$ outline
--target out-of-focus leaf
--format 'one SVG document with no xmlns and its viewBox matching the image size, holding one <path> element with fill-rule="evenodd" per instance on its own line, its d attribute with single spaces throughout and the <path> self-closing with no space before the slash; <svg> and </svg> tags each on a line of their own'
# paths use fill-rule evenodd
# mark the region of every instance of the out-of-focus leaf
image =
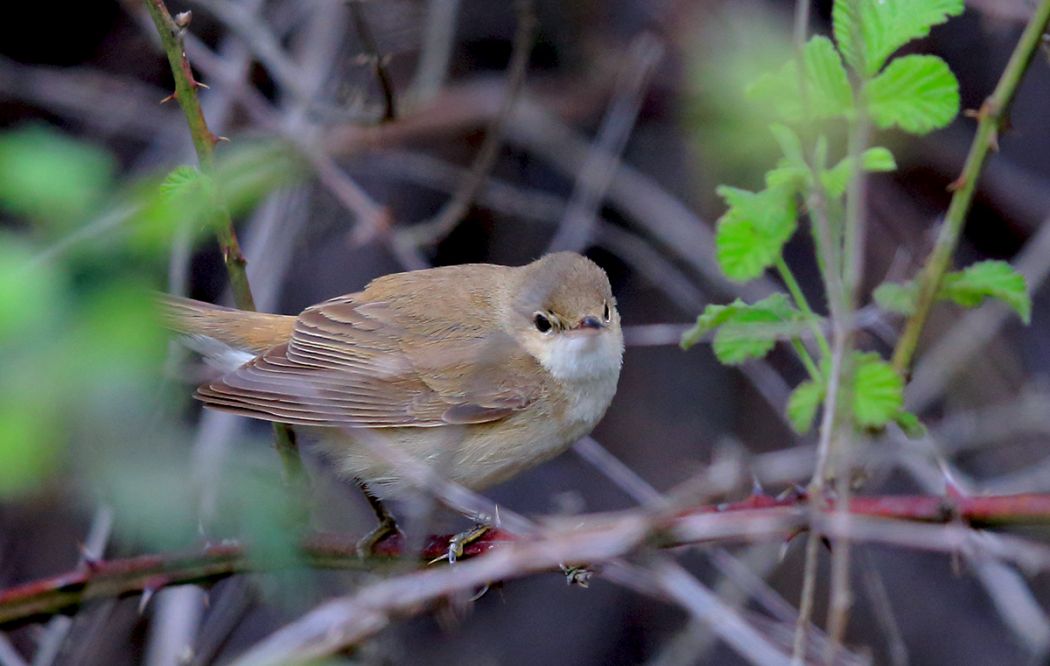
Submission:
<svg viewBox="0 0 1050 666">
<path fill-rule="evenodd" d="M 36 262 L 28 249 L 15 238 L 4 234 L 0 234 L 0 343 L 19 334 L 24 334 L 39 326 L 65 307 L 64 295 L 61 290 L 61 280 L 54 265 Z"/>
<path fill-rule="evenodd" d="M 90 212 L 103 200 L 111 188 L 114 163 L 109 154 L 84 142 L 71 139 L 52 129 L 35 126 L 16 130 L 0 135 L 0 205 L 16 214 L 33 220 L 65 226 Z"/>
<path fill-rule="evenodd" d="M 817 412 L 824 398 L 825 389 L 823 385 L 810 380 L 806 380 L 799 384 L 790 394 L 786 408 L 787 417 L 793 428 L 798 434 L 804 434 L 810 430 Z"/>
<path fill-rule="evenodd" d="M 853 404 L 854 418 L 861 427 L 882 427 L 898 416 L 903 406 L 903 380 L 890 364 L 874 353 L 857 353 L 854 357 L 854 379 Z"/>
</svg>

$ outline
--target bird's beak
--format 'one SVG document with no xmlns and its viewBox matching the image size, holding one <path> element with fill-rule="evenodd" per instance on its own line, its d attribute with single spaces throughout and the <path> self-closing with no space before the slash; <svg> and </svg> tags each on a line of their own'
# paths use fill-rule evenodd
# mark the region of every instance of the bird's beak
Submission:
<svg viewBox="0 0 1050 666">
<path fill-rule="evenodd" d="M 585 333 L 589 333 L 593 334 L 601 331 L 607 326 L 597 317 L 589 315 L 582 318 L 574 328 L 574 330 Z"/>
</svg>

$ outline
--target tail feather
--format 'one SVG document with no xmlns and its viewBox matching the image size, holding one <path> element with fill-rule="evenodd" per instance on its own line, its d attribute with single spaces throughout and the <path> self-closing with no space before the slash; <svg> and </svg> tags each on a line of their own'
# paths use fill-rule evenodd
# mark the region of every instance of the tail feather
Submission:
<svg viewBox="0 0 1050 666">
<path fill-rule="evenodd" d="M 191 299 L 163 294 L 160 299 L 162 315 L 165 324 L 173 331 L 182 335 L 186 344 L 223 368 L 237 367 L 253 357 L 273 347 L 286 342 L 291 338 L 296 317 L 245 311 L 214 305 Z"/>
</svg>

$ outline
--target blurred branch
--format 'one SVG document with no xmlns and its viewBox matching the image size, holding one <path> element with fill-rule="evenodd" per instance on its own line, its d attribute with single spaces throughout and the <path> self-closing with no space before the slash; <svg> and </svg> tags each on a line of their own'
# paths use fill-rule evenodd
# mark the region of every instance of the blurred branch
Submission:
<svg viewBox="0 0 1050 666">
<path fill-rule="evenodd" d="M 954 191 L 940 234 L 918 278 L 919 294 L 915 312 L 908 319 L 893 354 L 893 366 L 903 374 L 907 373 L 931 308 L 958 243 L 983 165 L 989 151 L 997 148 L 999 128 L 1007 117 L 1010 105 L 1023 76 L 1040 45 L 1050 19 L 1050 0 L 1042 0 L 1027 25 L 993 93 L 985 100 L 977 113 L 978 127 L 961 174 L 951 186 Z"/>
<path fill-rule="evenodd" d="M 382 121 L 391 121 L 397 117 L 397 111 L 396 98 L 392 81 L 383 55 L 380 51 L 370 26 L 364 13 L 364 9 L 360 0 L 348 0 L 348 4 L 355 28 L 365 50 L 366 56 L 371 63 L 382 92 L 384 103 Z"/>
<path fill-rule="evenodd" d="M 175 80 L 175 91 L 172 95 L 178 102 L 186 118 L 201 169 L 205 173 L 211 172 L 214 162 L 214 147 L 220 140 L 208 127 L 195 89 L 203 85 L 195 81 L 183 42 L 183 35 L 191 19 L 190 12 L 184 12 L 173 18 L 162 0 L 147 0 L 146 5 L 159 34 Z M 229 212 L 220 200 L 215 206 L 216 223 L 215 227 L 236 304 L 239 309 L 254 311 L 255 306 L 247 276 L 246 265 Z M 286 424 L 274 423 L 276 446 L 288 483 L 301 484 L 304 476 L 293 431 Z"/>
<path fill-rule="evenodd" d="M 650 32 L 643 32 L 632 40 L 614 88 L 614 96 L 607 109 L 597 134 L 575 181 L 573 192 L 561 222 L 548 247 L 548 252 L 563 250 L 582 251 L 592 242 L 597 213 L 605 196 L 636 122 L 651 79 L 665 52 L 665 48 L 661 40 Z"/>
<path fill-rule="evenodd" d="M 515 0 L 517 23 L 503 96 L 498 110 L 489 122 L 483 142 L 466 177 L 450 199 L 432 219 L 403 231 L 397 239 L 403 248 L 437 243 L 451 232 L 469 210 L 494 165 L 503 144 L 503 128 L 523 88 L 537 25 L 533 0 Z"/>
<path fill-rule="evenodd" d="M 501 575 L 481 580 L 478 584 L 557 568 L 560 562 L 602 563 L 649 543 L 668 548 L 690 544 L 768 540 L 788 537 L 810 521 L 808 501 L 802 494 L 779 498 L 759 493 L 741 501 L 721 504 L 701 504 L 672 513 L 638 509 L 619 513 L 571 517 L 562 528 L 555 521 L 535 535 L 516 535 L 495 528 L 465 547 L 464 559 L 491 552 L 511 551 L 506 557 L 521 568 L 509 567 L 505 561 L 491 570 Z M 153 592 L 165 586 L 211 582 L 236 574 L 301 566 L 313 568 L 371 570 L 400 562 L 403 556 L 417 557 L 422 564 L 447 555 L 449 535 L 428 536 L 421 551 L 406 550 L 400 535 L 381 540 L 370 559 L 360 559 L 355 538 L 319 534 L 305 540 L 294 558 L 281 559 L 252 558 L 246 548 L 236 543 L 215 544 L 195 553 L 146 555 L 127 559 L 89 560 L 77 570 L 0 591 L 0 625 L 12 625 L 70 611 L 92 600 Z M 851 498 L 845 522 L 837 518 L 833 499 L 817 519 L 822 533 L 850 534 L 850 538 L 949 553 L 965 541 L 964 534 L 981 535 L 963 524 L 976 527 L 1050 523 L 1050 493 L 1000 496 L 867 496 Z M 993 549 L 996 556 L 1017 561 L 1029 570 L 1050 570 L 1050 549 L 1001 535 L 1004 545 Z M 953 530 L 948 538 L 948 532 L 902 532 L 898 539 L 891 528 L 903 528 L 908 522 L 945 524 Z M 866 518 L 879 518 L 877 523 L 862 522 Z"/>
</svg>

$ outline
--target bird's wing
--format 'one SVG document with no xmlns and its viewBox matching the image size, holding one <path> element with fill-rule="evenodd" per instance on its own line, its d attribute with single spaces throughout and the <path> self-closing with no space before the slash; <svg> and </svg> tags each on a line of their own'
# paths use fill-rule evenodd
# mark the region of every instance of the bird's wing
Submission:
<svg viewBox="0 0 1050 666">
<path fill-rule="evenodd" d="M 367 292 L 337 298 L 307 309 L 297 319 L 290 342 L 275 347 L 218 380 L 199 388 L 197 394 L 207 405 L 268 420 L 318 426 L 424 427 L 497 421 L 530 405 L 537 397 L 539 365 L 509 336 L 485 326 L 466 326 L 463 321 L 474 321 L 473 313 L 451 308 L 452 319 L 444 321 L 394 299 L 370 300 Z"/>
</svg>

